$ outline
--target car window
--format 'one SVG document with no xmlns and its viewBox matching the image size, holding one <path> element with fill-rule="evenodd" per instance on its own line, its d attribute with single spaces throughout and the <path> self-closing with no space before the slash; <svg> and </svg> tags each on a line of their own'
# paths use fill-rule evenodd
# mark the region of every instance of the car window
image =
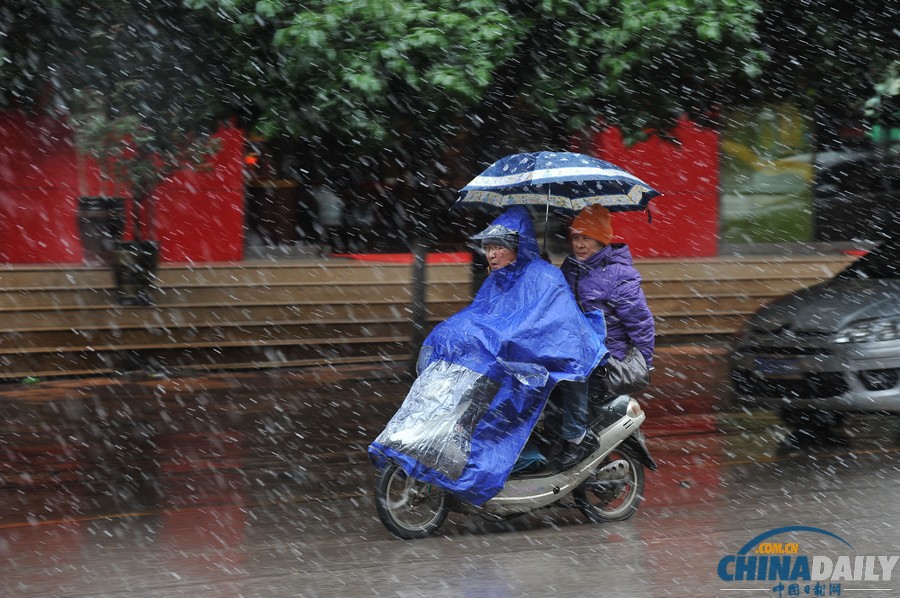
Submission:
<svg viewBox="0 0 900 598">
<path fill-rule="evenodd" d="M 873 279 L 900 278 L 900 240 L 892 239 L 883 243 L 860 258 L 837 275 L 837 278 L 848 279 Z"/>
<path fill-rule="evenodd" d="M 819 185 L 824 188 L 832 186 L 835 191 L 851 195 L 856 194 L 882 190 L 881 178 L 872 176 L 873 166 L 870 162 L 857 161 L 838 164 L 821 172 L 818 176 Z"/>
</svg>

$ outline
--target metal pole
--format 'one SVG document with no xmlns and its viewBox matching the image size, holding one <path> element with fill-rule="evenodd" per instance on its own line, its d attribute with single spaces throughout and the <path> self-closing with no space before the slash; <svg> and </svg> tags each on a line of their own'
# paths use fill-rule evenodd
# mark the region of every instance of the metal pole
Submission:
<svg viewBox="0 0 900 598">
<path fill-rule="evenodd" d="M 551 185 L 552 184 L 548 183 L 548 198 L 547 203 L 545 207 L 545 214 L 544 233 L 543 240 L 542 257 L 547 255 L 546 245 L 549 225 L 548 226 L 549 214 L 549 209 L 551 197 Z"/>
<path fill-rule="evenodd" d="M 411 375 L 416 376 L 416 366 L 421 348 L 425 338 L 425 331 L 427 324 L 426 288 L 427 278 L 426 265 L 427 247 L 420 233 L 416 232 L 413 237 L 411 246 L 413 258 L 411 278 L 412 312 L 412 329 L 411 340 L 412 358 L 410 366 Z"/>
</svg>

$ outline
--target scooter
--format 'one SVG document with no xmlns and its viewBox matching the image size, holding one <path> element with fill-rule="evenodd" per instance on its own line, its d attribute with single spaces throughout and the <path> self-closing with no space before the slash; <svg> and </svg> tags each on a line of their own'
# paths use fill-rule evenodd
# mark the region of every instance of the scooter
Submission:
<svg viewBox="0 0 900 598">
<path fill-rule="evenodd" d="M 395 463 L 388 464 L 383 470 L 376 486 L 376 510 L 381 521 L 390 532 L 402 539 L 426 538 L 440 528 L 451 512 L 477 516 L 490 521 L 503 521 L 546 508 L 576 508 L 591 522 L 609 522 L 626 520 L 635 513 L 643 499 L 644 487 L 644 468 L 656 470 L 657 466 L 650 454 L 640 427 L 646 417 L 638 401 L 625 395 L 604 401 L 593 398 L 590 404 L 591 429 L 600 442 L 596 450 L 571 468 L 564 470 L 552 467 L 537 472 L 512 474 L 500 492 L 479 506 L 473 505 L 430 483 L 424 483 L 409 476 Z M 550 401 L 545 409 L 545 418 L 532 434 L 532 438 L 542 450 L 550 451 L 560 441 L 553 430 L 558 430 L 559 411 Z"/>
</svg>

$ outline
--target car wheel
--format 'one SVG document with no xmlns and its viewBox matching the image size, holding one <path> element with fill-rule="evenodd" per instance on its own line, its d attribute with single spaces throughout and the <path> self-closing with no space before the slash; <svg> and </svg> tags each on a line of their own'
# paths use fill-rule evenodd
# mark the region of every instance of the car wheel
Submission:
<svg viewBox="0 0 900 598">
<path fill-rule="evenodd" d="M 780 414 L 782 420 L 792 433 L 789 440 L 799 444 L 834 442 L 842 437 L 839 431 L 845 418 L 845 414 L 833 412 L 790 408 L 783 408 Z"/>
</svg>

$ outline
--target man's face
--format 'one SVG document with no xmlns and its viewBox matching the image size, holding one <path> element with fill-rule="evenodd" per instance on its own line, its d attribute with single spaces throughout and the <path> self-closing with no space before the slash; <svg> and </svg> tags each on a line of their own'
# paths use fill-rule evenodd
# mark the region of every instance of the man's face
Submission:
<svg viewBox="0 0 900 598">
<path fill-rule="evenodd" d="M 577 260 L 583 261 L 598 252 L 603 247 L 600 242 L 590 237 L 580 234 L 572 234 L 570 238 L 573 253 Z"/>
<path fill-rule="evenodd" d="M 490 269 L 494 271 L 504 267 L 513 262 L 516 258 L 516 252 L 506 247 L 494 244 L 485 244 L 484 250 Z"/>
</svg>

